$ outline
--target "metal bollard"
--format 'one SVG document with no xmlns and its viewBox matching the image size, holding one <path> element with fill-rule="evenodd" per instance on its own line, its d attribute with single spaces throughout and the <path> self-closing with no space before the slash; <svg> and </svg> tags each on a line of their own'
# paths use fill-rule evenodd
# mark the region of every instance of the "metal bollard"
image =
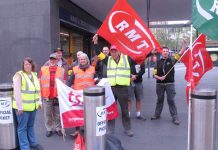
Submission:
<svg viewBox="0 0 218 150">
<path fill-rule="evenodd" d="M 215 135 L 216 112 L 216 102 L 217 92 L 214 90 L 204 89 L 200 89 L 202 90 L 196 90 L 192 91 L 191 98 L 191 126 L 190 145 L 190 149 L 193 150 L 215 150 Z"/>
<path fill-rule="evenodd" d="M 106 135 L 106 124 L 107 124 L 106 120 L 106 116 L 105 97 L 105 90 L 103 87 L 93 86 L 95 87 L 91 87 L 84 89 L 83 93 L 84 97 L 84 108 L 85 128 L 85 140 L 86 150 L 105 150 L 106 143 L 105 139 L 106 141 L 105 133 Z"/>
<path fill-rule="evenodd" d="M 13 89 L 11 84 L 0 84 L 0 149 L 15 149 L 17 146 L 17 137 L 16 130 L 15 117 L 12 108 L 12 95 Z"/>
</svg>

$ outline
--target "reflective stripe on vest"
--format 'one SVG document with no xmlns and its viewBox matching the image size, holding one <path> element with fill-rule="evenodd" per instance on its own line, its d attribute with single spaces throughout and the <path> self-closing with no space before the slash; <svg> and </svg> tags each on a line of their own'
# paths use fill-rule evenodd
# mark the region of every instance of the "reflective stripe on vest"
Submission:
<svg viewBox="0 0 218 150">
<path fill-rule="evenodd" d="M 40 85 L 37 76 L 37 74 L 33 72 L 31 74 L 33 78 L 33 83 L 30 79 L 26 73 L 22 71 L 20 71 L 15 74 L 15 75 L 18 74 L 21 76 L 21 92 L 22 102 L 23 110 L 26 111 L 33 111 L 37 109 L 38 109 L 39 105 L 39 99 Z M 16 101 L 13 98 L 12 107 L 15 109 L 17 109 Z"/>
<path fill-rule="evenodd" d="M 75 76 L 74 83 L 73 89 L 74 88 L 76 90 L 83 90 L 83 89 L 88 87 L 93 86 L 95 85 L 94 76 L 95 72 L 95 68 L 93 66 L 89 66 L 84 72 L 83 70 L 78 67 L 80 66 L 75 66 L 77 67 L 73 67 L 73 72 Z"/>
<path fill-rule="evenodd" d="M 119 85 L 128 86 L 130 85 L 130 67 L 127 56 L 122 54 L 121 53 L 120 59 L 118 64 L 115 62 L 111 56 L 110 55 L 108 59 L 107 72 L 107 77 L 111 86 Z"/>
<path fill-rule="evenodd" d="M 41 96 L 44 98 L 48 98 L 50 95 L 50 73 L 49 66 L 43 66 L 41 69 L 40 85 L 41 87 Z M 55 75 L 55 79 L 57 78 L 61 80 L 62 82 L 64 79 L 65 70 L 61 67 L 57 67 Z M 57 93 L 56 81 L 54 81 L 55 85 L 54 86 L 54 97 L 57 97 L 58 94 Z"/>
</svg>

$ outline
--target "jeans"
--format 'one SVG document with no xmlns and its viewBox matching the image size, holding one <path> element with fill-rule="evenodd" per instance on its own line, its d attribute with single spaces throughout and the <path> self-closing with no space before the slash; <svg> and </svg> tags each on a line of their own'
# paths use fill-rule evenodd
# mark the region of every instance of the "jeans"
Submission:
<svg viewBox="0 0 218 150">
<path fill-rule="evenodd" d="M 24 111 L 22 114 L 18 115 L 16 113 L 18 125 L 17 130 L 19 142 L 20 148 L 22 150 L 30 150 L 30 146 L 32 145 L 36 145 L 37 144 L 36 141 L 34 127 L 35 118 L 36 114 L 36 110 L 34 111 L 29 111 L 31 112 Z"/>
</svg>

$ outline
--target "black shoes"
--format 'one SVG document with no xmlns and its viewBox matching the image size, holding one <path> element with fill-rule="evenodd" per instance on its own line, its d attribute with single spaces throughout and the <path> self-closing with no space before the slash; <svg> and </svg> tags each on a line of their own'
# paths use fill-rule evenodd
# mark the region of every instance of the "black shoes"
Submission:
<svg viewBox="0 0 218 150">
<path fill-rule="evenodd" d="M 178 118 L 173 118 L 172 122 L 176 125 L 180 125 L 180 122 Z"/>
<path fill-rule="evenodd" d="M 141 116 L 137 116 L 136 118 L 143 121 L 146 121 L 146 118 L 144 116 L 140 115 Z"/>
<path fill-rule="evenodd" d="M 59 136 L 63 136 L 62 132 L 61 131 L 61 130 L 57 131 L 56 130 L 56 134 Z"/>
<path fill-rule="evenodd" d="M 30 146 L 30 150 L 43 150 L 43 147 L 39 144 L 35 144 L 37 145 L 32 145 Z"/>
<path fill-rule="evenodd" d="M 46 133 L 46 137 L 49 137 L 53 134 L 52 131 L 47 131 Z"/>
<path fill-rule="evenodd" d="M 151 120 L 155 120 L 160 119 L 160 116 L 157 116 L 155 115 L 151 117 Z"/>
</svg>

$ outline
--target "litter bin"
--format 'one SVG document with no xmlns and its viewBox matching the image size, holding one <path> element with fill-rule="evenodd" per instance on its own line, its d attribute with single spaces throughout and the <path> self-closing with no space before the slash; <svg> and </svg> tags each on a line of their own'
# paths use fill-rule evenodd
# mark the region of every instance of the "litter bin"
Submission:
<svg viewBox="0 0 218 150">
<path fill-rule="evenodd" d="M 16 148 L 18 144 L 17 143 L 16 126 L 14 114 L 12 108 L 12 95 L 13 89 L 11 84 L 0 84 L 0 149 L 14 149 Z"/>
</svg>

